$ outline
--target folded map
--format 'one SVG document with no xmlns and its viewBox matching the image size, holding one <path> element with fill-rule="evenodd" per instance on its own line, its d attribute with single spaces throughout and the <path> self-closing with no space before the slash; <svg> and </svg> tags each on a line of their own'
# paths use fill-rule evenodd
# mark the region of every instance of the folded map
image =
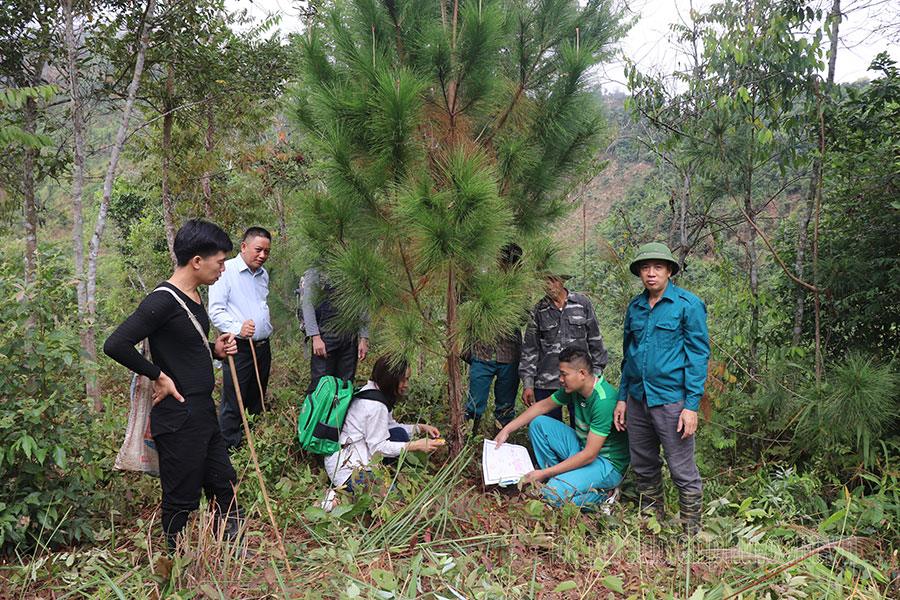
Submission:
<svg viewBox="0 0 900 600">
<path fill-rule="evenodd" d="M 506 443 L 497 448 L 494 440 L 484 440 L 482 456 L 483 480 L 486 485 L 507 485 L 516 484 L 527 473 L 535 469 L 528 451 L 524 446 Z"/>
</svg>

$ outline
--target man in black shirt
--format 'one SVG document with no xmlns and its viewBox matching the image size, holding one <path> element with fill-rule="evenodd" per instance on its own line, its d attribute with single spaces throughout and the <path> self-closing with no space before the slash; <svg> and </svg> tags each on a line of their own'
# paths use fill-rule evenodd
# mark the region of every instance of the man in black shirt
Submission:
<svg viewBox="0 0 900 600">
<path fill-rule="evenodd" d="M 177 265 L 173 275 L 145 298 L 133 314 L 124 321 L 106 341 L 103 351 L 116 361 L 139 374 L 147 376 L 153 383 L 153 407 L 151 411 L 151 433 L 158 451 L 162 492 L 161 521 L 169 548 L 173 550 L 190 512 L 199 506 L 202 489 L 210 502 L 215 502 L 220 515 L 226 515 L 226 532 L 233 536 L 238 532 L 240 511 L 234 497 L 235 471 L 232 466 L 221 435 L 212 394 L 215 383 L 211 355 L 222 358 L 238 352 L 233 334 L 220 335 L 213 344 L 208 342 L 209 320 L 198 291 L 198 286 L 214 284 L 224 270 L 226 255 L 233 247 L 226 233 L 212 223 L 189 220 L 177 233 L 174 243 Z M 148 361 L 134 348 L 143 338 L 148 338 L 153 362 Z"/>
</svg>

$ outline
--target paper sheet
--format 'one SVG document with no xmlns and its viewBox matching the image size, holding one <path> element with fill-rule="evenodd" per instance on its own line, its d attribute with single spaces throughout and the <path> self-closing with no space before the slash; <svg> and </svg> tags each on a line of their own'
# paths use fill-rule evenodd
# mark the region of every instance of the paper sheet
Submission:
<svg viewBox="0 0 900 600">
<path fill-rule="evenodd" d="M 509 485 L 517 483 L 527 473 L 535 469 L 527 449 L 523 446 L 505 443 L 497 449 L 494 440 L 484 440 L 482 457 L 483 477 L 485 485 Z"/>
</svg>

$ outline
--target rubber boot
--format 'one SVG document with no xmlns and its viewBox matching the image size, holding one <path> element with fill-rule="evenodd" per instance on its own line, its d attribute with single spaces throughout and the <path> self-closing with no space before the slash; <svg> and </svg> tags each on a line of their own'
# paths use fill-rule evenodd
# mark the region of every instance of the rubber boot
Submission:
<svg viewBox="0 0 900 600">
<path fill-rule="evenodd" d="M 238 506 L 236 510 L 230 511 L 224 522 L 223 533 L 224 540 L 227 544 L 236 558 L 253 558 L 254 555 L 247 547 L 243 530 L 244 522 L 244 513 L 242 507 Z"/>
<path fill-rule="evenodd" d="M 657 521 L 662 522 L 665 517 L 665 510 L 664 491 L 662 477 L 661 473 L 652 478 L 636 477 L 637 489 L 639 496 L 640 512 L 645 513 L 652 512 L 656 517 Z"/>
<path fill-rule="evenodd" d="M 168 552 L 173 555 L 175 554 L 179 543 L 183 537 L 183 532 L 187 524 L 190 511 L 179 511 L 162 520 L 163 532 Z"/>
<path fill-rule="evenodd" d="M 689 537 L 695 536 L 701 529 L 701 518 L 703 507 L 703 498 L 702 493 L 692 492 L 684 492 L 679 490 L 680 506 L 680 513 L 685 535 Z"/>
<path fill-rule="evenodd" d="M 481 416 L 477 416 L 467 420 L 471 420 L 471 428 L 468 433 L 468 437 L 471 441 L 477 436 L 479 429 L 481 420 Z"/>
<path fill-rule="evenodd" d="M 173 534 L 165 534 L 165 541 L 167 550 L 169 554 L 173 555 L 176 553 L 181 531 Z"/>
</svg>

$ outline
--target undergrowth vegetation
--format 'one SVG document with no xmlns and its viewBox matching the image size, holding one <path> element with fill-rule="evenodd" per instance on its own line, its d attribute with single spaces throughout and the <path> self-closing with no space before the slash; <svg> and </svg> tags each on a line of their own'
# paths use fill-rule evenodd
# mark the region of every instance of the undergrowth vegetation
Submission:
<svg viewBox="0 0 900 600">
<path fill-rule="evenodd" d="M 760 409 L 756 402 L 738 403 L 731 383 L 700 432 L 698 454 L 706 483 L 704 532 L 687 542 L 675 517 L 676 492 L 668 488 L 669 518 L 661 522 L 636 515 L 634 485 L 626 478 L 622 498 L 610 513 L 581 513 L 571 505 L 556 511 L 512 488 L 483 488 L 480 470 L 480 436 L 454 460 L 445 454 L 405 456 L 398 468 L 379 468 L 381 490 L 355 495 L 338 491 L 338 506 L 328 513 L 319 506 L 327 491 L 327 479 L 317 458 L 301 454 L 296 444 L 296 419 L 306 363 L 299 347 L 276 344 L 269 411 L 255 420 L 253 434 L 267 488 L 289 559 L 285 564 L 265 514 L 263 498 L 246 445 L 232 457 L 239 476 L 238 495 L 249 514 L 244 533 L 245 545 L 256 557 L 240 558 L 223 540 L 205 506 L 195 514 L 180 552 L 171 558 L 163 547 L 158 510 L 158 482 L 150 477 L 110 471 L 119 433 L 126 418 L 125 381 L 108 400 L 108 411 L 92 420 L 65 422 L 77 435 L 92 436 L 91 453 L 66 451 L 64 466 L 80 476 L 64 478 L 50 448 L 43 464 L 37 454 L 5 456 L 5 473 L 45 473 L 32 492 L 59 495 L 57 518 L 35 515 L 43 524 L 5 538 L 6 559 L 0 568 L 0 598 L 254 598 L 269 597 L 325 599 L 689 598 L 693 600 L 737 598 L 895 598 L 900 515 L 900 441 L 895 437 L 873 439 L 866 460 L 851 433 L 822 442 L 824 452 L 858 457 L 853 470 L 820 455 L 794 454 L 786 432 L 728 426 Z M 440 422 L 446 418 L 438 365 L 426 364 L 414 374 L 406 400 L 395 409 L 398 420 Z M 26 398 L 9 396 L 3 409 L 28 412 Z M 527 433 L 519 430 L 514 441 L 527 443 Z M 790 429 L 799 433 L 799 416 Z M 490 426 L 479 435 L 493 435 Z"/>
<path fill-rule="evenodd" d="M 281 3 L 278 13 L 255 25 L 233 2 L 19 2 L 0 12 L 0 328 L 0 600 L 37 598 L 594 599 L 900 599 L 900 111 L 900 69 L 887 51 L 875 56 L 865 81 L 835 83 L 834 65 L 843 63 L 847 11 L 878 7 L 888 32 L 895 2 L 866 2 L 851 8 L 799 0 L 710 3 L 671 26 L 672 46 L 658 75 L 628 67 L 628 94 L 610 93 L 598 78 L 633 18 L 619 0 L 533 0 L 424 3 L 411 0 Z M 377 355 L 392 350 L 411 358 L 413 382 L 395 417 L 438 425 L 452 447 L 464 437 L 461 408 L 467 372 L 460 359 L 462 338 L 490 339 L 540 298 L 539 265 L 573 275 L 566 285 L 591 297 L 609 355 L 605 378 L 618 383 L 624 309 L 641 288 L 628 267 L 639 244 L 664 240 L 679 259 L 678 284 L 706 302 L 712 351 L 707 388 L 711 410 L 697 432 L 697 459 L 704 482 L 703 532 L 686 541 L 677 520 L 677 492 L 666 478 L 667 519 L 638 516 L 634 480 L 628 474 L 610 514 L 550 508 L 515 489 L 482 486 L 480 440 L 495 433 L 488 417 L 458 456 L 406 454 L 398 468 L 378 469 L 382 489 L 355 496 L 340 491 L 333 511 L 321 508 L 329 488 L 320 459 L 299 451 L 295 424 L 310 374 L 294 309 L 299 276 L 314 262 L 331 268 L 353 327 L 362 308 L 371 315 L 371 357 L 359 367 L 360 384 Z M 131 373 L 92 352 L 169 270 L 174 231 L 201 214 L 235 236 L 253 224 L 273 231 L 269 297 L 274 358 L 266 412 L 253 422 L 262 486 L 246 446 L 234 454 L 240 503 L 248 510 L 241 544 L 230 548 L 206 506 L 195 513 L 181 550 L 171 557 L 162 544 L 157 479 L 111 469 L 126 426 Z M 140 86 L 125 146 L 113 143 L 132 76 Z M 492 264 L 501 246 L 514 239 L 525 249 L 521 266 L 503 275 Z M 290 14 L 303 14 L 299 35 L 271 30 Z M 134 74 L 143 42 L 150 39 L 144 75 Z M 100 189 L 106 173 L 119 173 L 107 196 Z M 645 3 L 661 16 L 663 3 Z M 529 444 L 522 429 L 512 441 Z"/>
</svg>

